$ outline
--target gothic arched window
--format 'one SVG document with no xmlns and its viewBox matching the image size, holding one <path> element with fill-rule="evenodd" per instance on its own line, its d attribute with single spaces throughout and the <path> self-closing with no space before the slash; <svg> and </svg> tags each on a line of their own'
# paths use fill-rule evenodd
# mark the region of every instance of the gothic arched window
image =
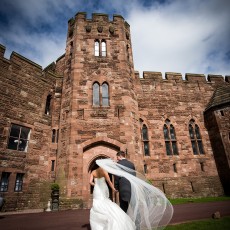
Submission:
<svg viewBox="0 0 230 230">
<path fill-rule="evenodd" d="M 96 40 L 94 44 L 95 52 L 95 56 L 99 56 L 100 52 L 100 44 L 98 40 Z"/>
<path fill-rule="evenodd" d="M 109 106 L 109 88 L 108 83 L 104 82 L 101 87 L 99 83 L 95 82 L 93 85 L 93 106 Z"/>
<path fill-rule="evenodd" d="M 193 152 L 194 155 L 203 154 L 204 154 L 204 152 L 202 140 L 199 127 L 196 123 L 195 125 L 195 121 L 192 119 L 191 121 L 190 119 L 189 128 L 189 134 L 191 141 Z"/>
<path fill-rule="evenodd" d="M 106 57 L 107 53 L 106 42 L 104 39 L 100 41 L 101 40 L 96 39 L 98 40 L 95 40 L 94 45 L 94 55 L 97 56 Z"/>
<path fill-rule="evenodd" d="M 148 129 L 146 125 L 144 124 L 142 127 L 142 138 L 144 151 L 144 155 L 146 156 L 150 156 L 149 145 L 148 133 Z"/>
<path fill-rule="evenodd" d="M 95 106 L 99 106 L 100 104 L 100 86 L 97 82 L 93 84 L 93 105 Z"/>
<path fill-rule="evenodd" d="M 104 57 L 106 56 L 106 42 L 103 40 L 102 39 L 101 46 L 101 56 Z"/>
<path fill-rule="evenodd" d="M 177 143 L 175 131 L 174 127 L 171 123 L 170 125 L 170 120 L 167 119 L 163 127 L 164 139 L 165 139 L 166 153 L 168 155 L 178 155 Z"/>
<path fill-rule="evenodd" d="M 109 106 L 109 88 L 107 83 L 106 82 L 102 84 L 102 106 Z"/>
</svg>

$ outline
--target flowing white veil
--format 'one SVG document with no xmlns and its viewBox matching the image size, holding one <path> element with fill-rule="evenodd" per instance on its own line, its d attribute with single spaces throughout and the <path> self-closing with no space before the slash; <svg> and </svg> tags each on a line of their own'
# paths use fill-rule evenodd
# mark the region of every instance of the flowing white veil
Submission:
<svg viewBox="0 0 230 230">
<path fill-rule="evenodd" d="M 97 166 L 98 165 L 109 173 L 120 177 L 124 177 L 130 181 L 131 187 L 131 198 L 129 206 L 127 213 L 135 223 L 138 230 L 141 229 L 150 229 L 148 230 L 157 229 L 163 229 L 170 221 L 172 217 L 173 213 L 173 208 L 171 204 L 162 191 L 146 182 L 146 178 L 141 174 L 131 169 L 119 164 L 115 162 L 111 159 L 101 159 L 96 161 Z"/>
</svg>

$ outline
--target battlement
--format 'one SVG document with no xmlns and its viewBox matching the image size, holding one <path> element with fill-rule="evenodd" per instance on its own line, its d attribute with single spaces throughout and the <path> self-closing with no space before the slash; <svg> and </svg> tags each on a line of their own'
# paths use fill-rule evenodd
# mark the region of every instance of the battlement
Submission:
<svg viewBox="0 0 230 230">
<path fill-rule="evenodd" d="M 186 73 L 185 75 L 185 79 L 182 78 L 182 74 L 181 73 L 167 72 L 165 74 L 165 79 L 163 77 L 161 72 L 157 72 L 145 71 L 143 73 L 143 79 L 150 79 L 156 81 L 160 81 L 166 80 L 170 81 L 173 80 L 179 82 L 179 81 L 186 82 L 198 82 L 209 83 L 207 82 L 216 83 L 221 83 L 226 82 L 230 83 L 230 76 L 225 76 L 225 78 L 221 75 L 217 75 L 209 74 L 207 78 L 207 81 L 205 75 L 203 74 Z M 137 71 L 135 71 L 135 76 L 138 77 L 139 77 L 139 72 Z"/>
<path fill-rule="evenodd" d="M 130 26 L 124 19 L 121 15 L 114 14 L 113 16 L 113 20 L 111 21 L 109 20 L 109 16 L 108 14 L 98 13 L 93 13 L 91 19 L 87 18 L 87 13 L 85 12 L 79 12 L 74 15 L 76 16 L 68 20 L 69 27 L 73 26 L 76 21 L 84 21 L 88 23 L 105 23 L 120 22 L 124 23 L 125 27 L 127 28 L 131 27 Z"/>
</svg>

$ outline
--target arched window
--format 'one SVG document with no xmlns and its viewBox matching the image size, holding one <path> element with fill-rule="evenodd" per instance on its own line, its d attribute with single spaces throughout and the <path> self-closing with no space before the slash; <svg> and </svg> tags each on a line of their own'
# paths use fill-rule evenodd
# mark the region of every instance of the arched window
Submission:
<svg viewBox="0 0 230 230">
<path fill-rule="evenodd" d="M 103 83 L 102 86 L 102 106 L 109 106 L 109 92 L 108 89 L 109 91 L 108 84 L 107 83 Z"/>
<path fill-rule="evenodd" d="M 95 106 L 99 106 L 100 104 L 100 96 L 99 98 L 100 94 L 100 87 L 98 83 L 94 83 L 93 86 L 93 105 Z"/>
<path fill-rule="evenodd" d="M 100 52 L 100 44 L 98 40 L 96 40 L 94 45 L 95 47 L 95 56 L 99 56 Z"/>
<path fill-rule="evenodd" d="M 191 121 L 190 119 L 189 128 L 189 134 L 191 141 L 193 152 L 194 155 L 203 154 L 204 154 L 203 143 L 202 145 L 202 140 L 199 127 L 196 123 L 195 125 L 195 121 L 192 119 Z"/>
<path fill-rule="evenodd" d="M 168 155 L 178 155 L 177 143 L 175 131 L 174 127 L 171 123 L 170 125 L 170 120 L 167 119 L 163 127 L 164 139 L 165 139 L 166 153 Z"/>
<path fill-rule="evenodd" d="M 51 111 L 51 102 L 52 96 L 50 95 L 48 95 L 46 100 L 45 113 L 46 115 L 50 115 Z"/>
<path fill-rule="evenodd" d="M 105 57 L 106 55 L 106 42 L 103 40 L 102 39 L 101 46 L 101 53 L 102 57 Z"/>
<path fill-rule="evenodd" d="M 144 151 L 144 155 L 146 156 L 150 156 L 149 145 L 148 133 L 148 129 L 146 125 L 144 124 L 142 127 L 142 138 Z"/>
<path fill-rule="evenodd" d="M 106 41 L 104 39 L 100 41 L 101 40 L 96 39 L 98 40 L 95 40 L 94 45 L 94 55 L 97 56 L 106 57 L 107 53 Z"/>
<path fill-rule="evenodd" d="M 93 106 L 109 106 L 109 88 L 108 83 L 104 82 L 101 87 L 98 82 L 97 84 L 97 82 L 93 84 Z"/>
</svg>

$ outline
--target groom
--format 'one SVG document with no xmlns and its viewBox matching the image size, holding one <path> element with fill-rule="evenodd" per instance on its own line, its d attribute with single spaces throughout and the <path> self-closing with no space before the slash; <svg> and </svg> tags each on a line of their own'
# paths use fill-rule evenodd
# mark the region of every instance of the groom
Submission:
<svg viewBox="0 0 230 230">
<path fill-rule="evenodd" d="M 119 196 L 120 206 L 123 211 L 126 212 L 128 208 L 131 196 L 131 185 L 129 181 L 126 178 L 122 177 L 115 176 L 115 187 L 119 192 Z M 129 168 L 135 170 L 135 168 L 134 164 L 126 159 L 126 155 L 125 152 L 121 151 L 118 151 L 116 155 L 117 157 L 118 162 L 117 163 Z"/>
</svg>

